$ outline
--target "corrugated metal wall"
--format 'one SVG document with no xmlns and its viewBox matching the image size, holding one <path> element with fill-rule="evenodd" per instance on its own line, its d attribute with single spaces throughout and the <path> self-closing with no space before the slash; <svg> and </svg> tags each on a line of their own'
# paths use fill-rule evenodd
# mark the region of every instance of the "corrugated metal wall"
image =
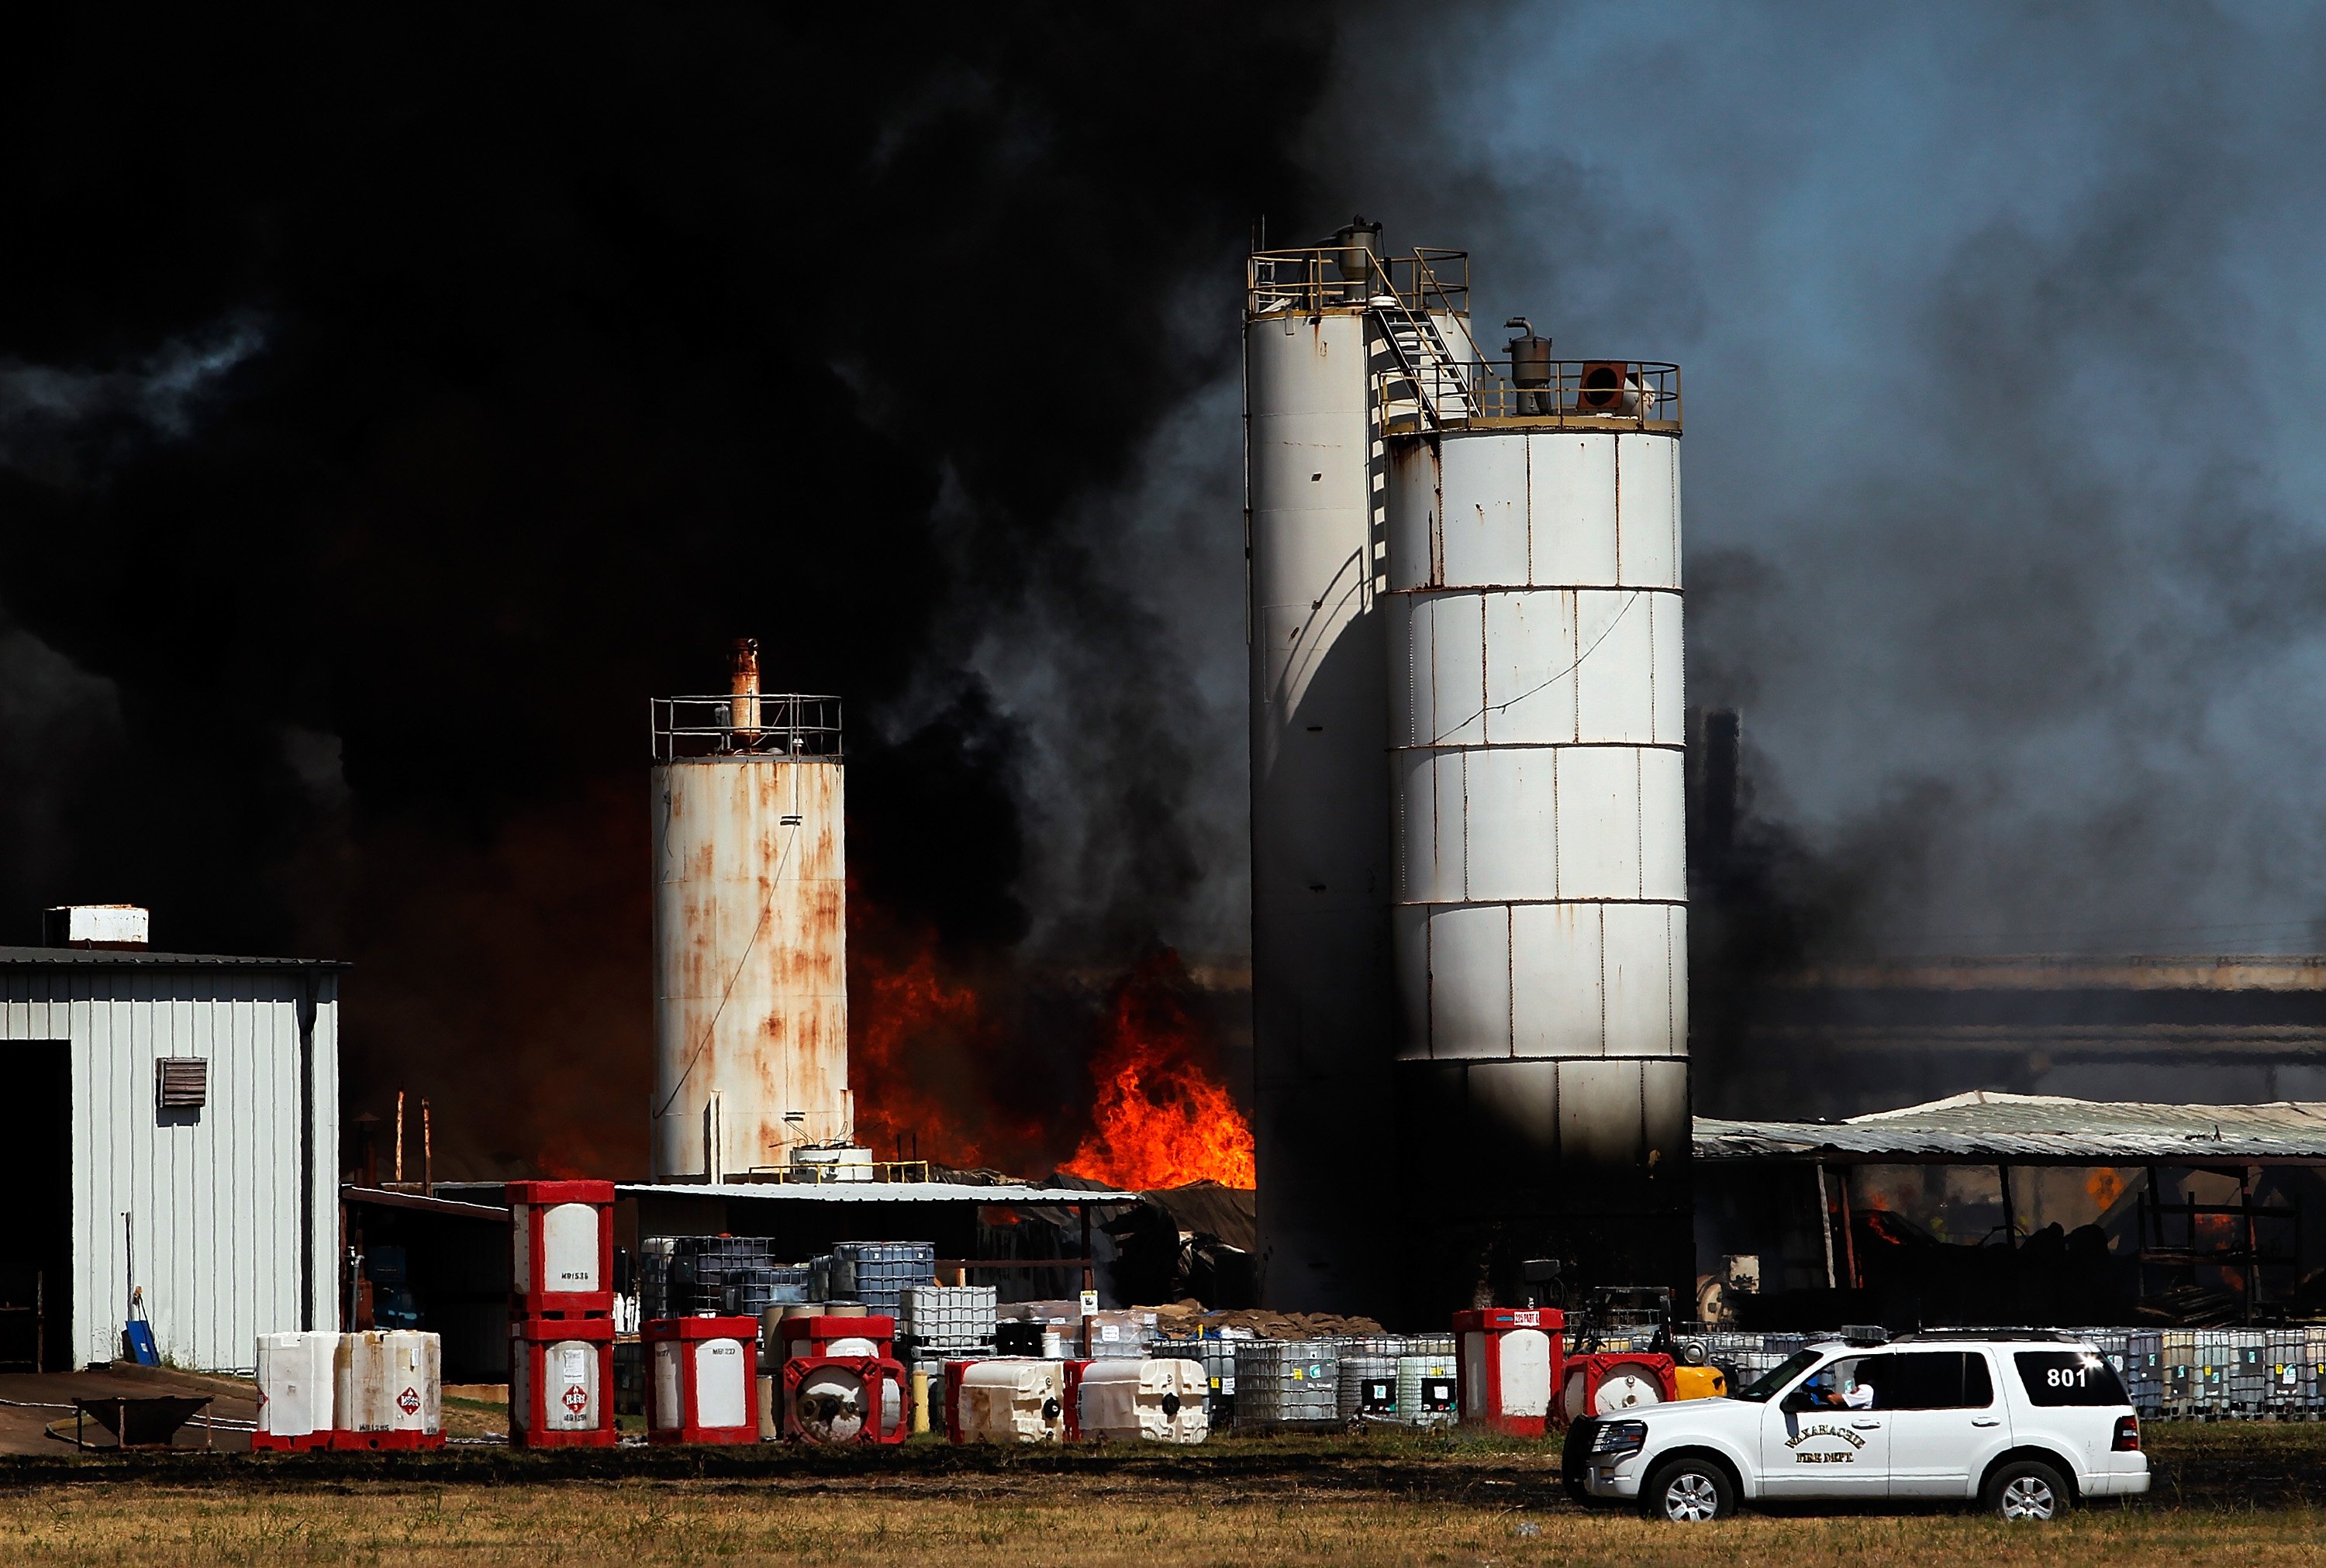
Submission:
<svg viewBox="0 0 2326 1568">
<path fill-rule="evenodd" d="M 209 1369 L 250 1367 L 256 1334 L 307 1327 L 337 1328 L 338 1071 L 336 976 L 328 970 L 218 968 L 176 969 L 98 962 L 0 967 L 0 1041 L 64 1041 L 71 1047 L 72 1356 L 79 1362 L 114 1359 L 128 1290 L 124 1214 L 134 1215 L 137 1276 L 163 1356 L 180 1365 Z M 173 1055 L 208 1061 L 208 1103 L 197 1112 L 157 1109 L 156 1062 Z M 302 1103 L 313 1105 L 311 1253 L 302 1281 Z M 302 1084 L 301 1017 L 312 1006 L 311 1087 Z M 302 1312 L 302 1282 L 312 1297 Z"/>
</svg>

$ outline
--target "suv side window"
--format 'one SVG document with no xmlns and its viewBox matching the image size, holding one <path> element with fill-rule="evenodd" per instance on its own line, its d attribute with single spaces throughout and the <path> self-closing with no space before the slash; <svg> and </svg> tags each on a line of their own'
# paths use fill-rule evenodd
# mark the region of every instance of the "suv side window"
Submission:
<svg viewBox="0 0 2326 1568">
<path fill-rule="evenodd" d="M 2129 1403 L 2117 1375 L 2104 1359 L 2087 1350 L 2019 1351 L 2013 1355 L 2018 1375 L 2031 1404 L 2039 1406 L 2123 1406 Z"/>
<path fill-rule="evenodd" d="M 1879 1387 L 1878 1408 L 1893 1410 L 1931 1410 L 1987 1407 L 1993 1404 L 1994 1391 L 1985 1357 L 1962 1351 L 1914 1351 L 1895 1353 L 1881 1358 L 1880 1370 L 1871 1373 Z"/>
</svg>

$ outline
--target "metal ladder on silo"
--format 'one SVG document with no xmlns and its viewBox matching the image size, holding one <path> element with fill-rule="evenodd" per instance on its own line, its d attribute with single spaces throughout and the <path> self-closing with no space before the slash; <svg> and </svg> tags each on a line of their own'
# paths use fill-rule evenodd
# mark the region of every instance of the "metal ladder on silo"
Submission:
<svg viewBox="0 0 2326 1568">
<path fill-rule="evenodd" d="M 1414 390 L 1414 401 L 1423 419 L 1434 428 L 1466 422 L 1479 412 L 1468 384 L 1431 316 L 1413 311 L 1384 278 L 1368 303 L 1371 311 L 1378 318 L 1400 374 Z"/>
</svg>

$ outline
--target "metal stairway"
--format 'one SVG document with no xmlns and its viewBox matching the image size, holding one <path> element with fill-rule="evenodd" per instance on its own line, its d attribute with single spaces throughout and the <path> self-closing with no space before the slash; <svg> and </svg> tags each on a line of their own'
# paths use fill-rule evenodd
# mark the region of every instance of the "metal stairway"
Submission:
<svg viewBox="0 0 2326 1568">
<path fill-rule="evenodd" d="M 1410 401 L 1425 424 L 1436 429 L 1466 422 L 1479 413 L 1464 365 L 1455 357 L 1429 313 L 1413 310 L 1391 284 L 1385 274 L 1380 275 L 1367 308 L 1378 322 L 1410 397 L 1384 394 L 1384 407 Z"/>
</svg>

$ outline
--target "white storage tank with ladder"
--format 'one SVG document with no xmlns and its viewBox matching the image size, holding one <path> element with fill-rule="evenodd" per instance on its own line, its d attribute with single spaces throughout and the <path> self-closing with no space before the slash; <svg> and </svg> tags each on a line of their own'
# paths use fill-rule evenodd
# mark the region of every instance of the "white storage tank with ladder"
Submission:
<svg viewBox="0 0 2326 1568">
<path fill-rule="evenodd" d="M 1534 1243 L 1569 1258 L 1642 1258 L 1634 1218 L 1684 1210 L 1689 1101 L 1678 371 L 1670 366 L 1553 362 L 1531 329 L 1511 347 L 1521 382 L 1494 366 L 1483 370 L 1471 418 L 1408 421 L 1389 434 L 1388 644 L 1394 867 L 1391 917 L 1398 989 L 1397 1053 L 1409 1102 L 1428 1125 L 1456 1128 L 1481 1184 L 1549 1195 L 1539 1207 L 1571 1222 Z"/>
</svg>

